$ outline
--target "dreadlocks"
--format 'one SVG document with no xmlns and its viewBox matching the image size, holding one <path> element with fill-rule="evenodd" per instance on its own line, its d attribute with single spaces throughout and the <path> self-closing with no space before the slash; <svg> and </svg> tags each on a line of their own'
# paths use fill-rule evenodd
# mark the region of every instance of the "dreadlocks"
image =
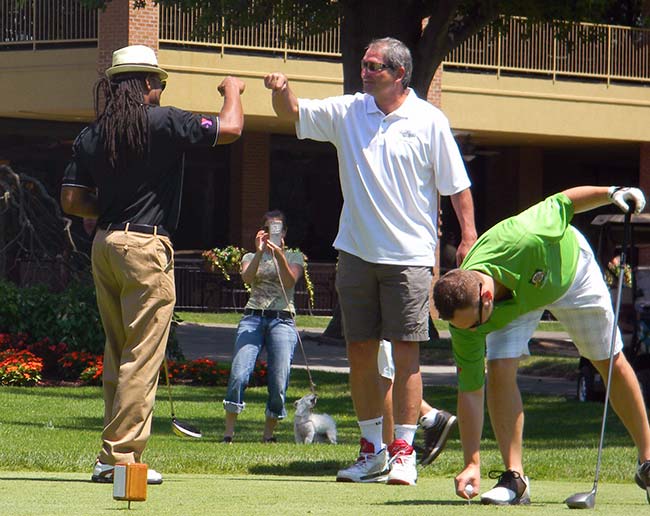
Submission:
<svg viewBox="0 0 650 516">
<path fill-rule="evenodd" d="M 119 165 L 124 165 L 129 157 L 141 158 L 145 156 L 148 142 L 148 127 L 147 110 L 143 102 L 143 96 L 146 92 L 144 76 L 138 75 L 130 75 L 116 78 L 112 82 L 107 78 L 102 78 L 95 84 L 94 101 L 96 120 L 104 146 L 106 156 L 111 167 L 116 170 Z M 101 102 L 103 97 L 103 107 Z"/>
</svg>

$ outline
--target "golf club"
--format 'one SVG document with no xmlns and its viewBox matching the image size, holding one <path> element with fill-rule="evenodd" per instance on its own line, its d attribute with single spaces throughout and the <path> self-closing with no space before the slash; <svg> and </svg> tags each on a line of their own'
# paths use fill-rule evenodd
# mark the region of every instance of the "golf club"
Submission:
<svg viewBox="0 0 650 516">
<path fill-rule="evenodd" d="M 628 210 L 624 218 L 624 228 L 623 243 L 620 258 L 620 263 L 615 310 L 610 346 L 608 375 L 606 385 L 606 390 L 599 443 L 597 455 L 597 462 L 593 486 L 591 491 L 587 492 L 577 493 L 569 497 L 565 501 L 566 505 L 572 509 L 589 509 L 594 508 L 598 484 L 601 462 L 602 452 L 609 399 L 613 366 L 613 359 L 622 294 L 622 287 L 624 281 L 627 249 L 630 239 L 631 226 L 630 222 L 632 213 L 636 210 L 634 204 L 630 203 Z"/>
<path fill-rule="evenodd" d="M 195 438 L 202 438 L 202 434 L 200 430 L 187 422 L 179 421 L 175 416 L 171 386 L 169 376 L 167 357 L 165 356 L 163 364 L 171 409 L 172 429 L 177 436 Z"/>
</svg>

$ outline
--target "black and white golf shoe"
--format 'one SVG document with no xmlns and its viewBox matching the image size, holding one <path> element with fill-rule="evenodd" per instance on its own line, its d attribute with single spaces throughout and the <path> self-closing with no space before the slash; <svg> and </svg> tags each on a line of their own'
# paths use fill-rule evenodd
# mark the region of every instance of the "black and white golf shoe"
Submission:
<svg viewBox="0 0 650 516">
<path fill-rule="evenodd" d="M 493 479 L 498 478 L 497 484 L 490 490 L 485 493 L 481 496 L 481 503 L 487 505 L 525 505 L 530 504 L 530 485 L 528 477 L 522 476 L 517 472 L 512 470 L 508 470 L 504 472 L 500 471 L 491 471 L 488 477 Z"/>
<path fill-rule="evenodd" d="M 456 417 L 450 413 L 443 410 L 439 410 L 435 418 L 433 425 L 429 427 L 423 427 L 424 439 L 424 447 L 418 452 L 420 455 L 420 465 L 425 466 L 433 462 L 443 450 L 449 437 L 450 432 L 456 423 Z"/>
<path fill-rule="evenodd" d="M 648 503 L 650 503 L 650 460 L 639 464 L 635 476 L 635 481 L 640 488 L 645 490 Z"/>
</svg>

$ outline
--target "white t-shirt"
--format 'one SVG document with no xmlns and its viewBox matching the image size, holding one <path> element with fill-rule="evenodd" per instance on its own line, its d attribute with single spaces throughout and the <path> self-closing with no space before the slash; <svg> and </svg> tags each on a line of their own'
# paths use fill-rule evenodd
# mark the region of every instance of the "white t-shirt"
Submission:
<svg viewBox="0 0 650 516">
<path fill-rule="evenodd" d="M 344 202 L 340 218 L 339 231 L 333 245 L 337 249 L 350 253 L 370 263 L 434 266 L 437 241 L 437 190 L 443 195 L 452 195 L 470 187 L 470 182 L 447 119 L 442 112 L 429 103 L 418 98 L 410 88 L 407 100 L 395 111 L 386 115 L 378 108 L 372 96 L 360 93 L 317 100 L 299 99 L 299 121 L 295 124 L 298 138 L 332 142 L 337 149 L 341 185 Z"/>
</svg>

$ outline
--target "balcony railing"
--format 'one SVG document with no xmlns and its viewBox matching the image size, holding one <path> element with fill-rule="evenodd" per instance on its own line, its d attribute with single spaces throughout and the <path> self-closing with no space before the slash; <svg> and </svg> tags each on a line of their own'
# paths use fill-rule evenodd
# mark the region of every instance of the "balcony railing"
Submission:
<svg viewBox="0 0 650 516">
<path fill-rule="evenodd" d="M 527 30 L 526 19 L 511 18 L 508 31 L 498 34 L 487 28 L 482 34 L 476 35 L 448 55 L 444 63 L 445 67 L 493 70 L 499 75 L 505 72 L 547 75 L 554 80 L 559 76 L 605 80 L 608 84 L 613 80 L 650 82 L 650 30 L 608 25 L 598 25 L 583 23 L 570 25 L 568 39 L 559 41 L 554 37 L 554 27 L 547 23 L 540 23 Z"/>
<path fill-rule="evenodd" d="M 538 23 L 529 28 L 524 18 L 510 18 L 508 31 L 498 33 L 489 28 L 468 40 L 448 55 L 443 64 L 447 67 L 493 71 L 500 75 L 505 72 L 517 74 L 536 74 L 550 76 L 554 80 L 559 76 L 603 80 L 609 83 L 613 80 L 650 82 L 650 30 L 608 25 L 580 23 L 571 24 L 567 39 L 557 40 L 554 36 L 554 27 L 549 23 Z M 285 59 L 291 54 L 340 58 L 340 25 L 321 34 L 305 38 L 296 43 L 288 44 L 283 36 L 287 29 L 272 19 L 250 28 L 229 30 L 220 19 L 211 26 L 207 36 L 198 37 L 192 34 L 197 24 L 199 11 L 184 12 L 174 7 L 162 7 L 161 11 L 160 42 L 173 45 L 192 45 L 217 47 L 222 53 L 227 49 L 232 49 L 283 54 Z"/>
<path fill-rule="evenodd" d="M 198 9 L 185 12 L 178 7 L 161 7 L 159 41 L 164 44 L 201 46 L 217 48 L 222 54 L 227 49 L 243 50 L 247 51 L 282 54 L 285 60 L 291 55 L 308 55 L 314 57 L 340 58 L 340 24 L 328 31 L 320 34 L 294 38 L 295 42 L 290 42 L 286 35 L 293 33 L 291 22 L 279 23 L 272 19 L 251 27 L 239 28 L 230 28 L 223 19 L 217 20 L 199 36 L 195 35 L 200 13 Z"/>
<path fill-rule="evenodd" d="M 0 0 L 0 48 L 31 47 L 35 49 L 40 44 L 84 43 L 97 41 L 97 10 L 87 9 L 76 0 L 26 0 L 24 4 L 19 6 L 17 0 Z"/>
<path fill-rule="evenodd" d="M 554 80 L 559 77 L 592 79 L 606 81 L 625 81 L 650 82 L 650 30 L 607 25 L 575 24 L 570 25 L 568 42 L 554 38 L 554 27 L 550 24 L 540 23 L 528 28 L 525 19 L 511 18 L 507 32 L 495 33 L 489 28 L 468 40 L 448 55 L 443 64 L 447 68 L 494 71 L 497 75 L 506 73 L 548 76 Z M 229 27 L 222 19 L 216 20 L 203 37 L 194 35 L 199 16 L 199 10 L 184 12 L 179 7 L 160 7 L 159 39 L 161 43 L 176 46 L 195 46 L 216 47 L 221 53 L 231 50 L 289 56 L 340 58 L 340 25 L 318 35 L 298 37 L 291 41 L 284 36 L 293 32 L 291 22 L 279 23 L 272 19 L 251 27 L 237 29 Z M 7 49 L 61 44 L 97 42 L 97 11 L 85 8 L 76 0 L 27 0 L 19 6 L 17 0 L 0 0 L 0 49 Z"/>
</svg>

